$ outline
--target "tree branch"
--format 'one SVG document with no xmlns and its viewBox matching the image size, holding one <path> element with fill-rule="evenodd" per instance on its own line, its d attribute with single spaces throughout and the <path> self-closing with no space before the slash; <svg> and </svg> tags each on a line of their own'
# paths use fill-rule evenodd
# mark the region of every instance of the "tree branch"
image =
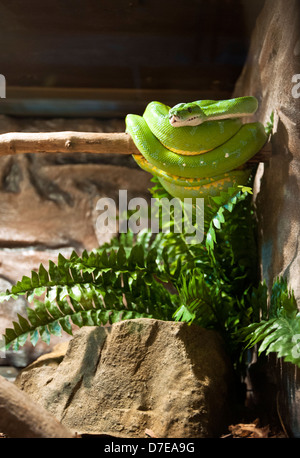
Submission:
<svg viewBox="0 0 300 458">
<path fill-rule="evenodd" d="M 99 133 L 79 132 L 66 131 L 62 132 L 33 133 L 13 132 L 0 135 L 0 156 L 31 153 L 91 153 L 100 154 L 104 153 L 113 154 L 137 154 L 139 153 L 133 141 L 129 135 L 125 133 Z"/>
<path fill-rule="evenodd" d="M 107 154 L 121 154 L 125 155 L 136 154 L 140 154 L 129 134 L 125 133 L 94 133 L 66 131 L 64 132 L 34 133 L 13 132 L 0 135 L 0 156 L 33 153 L 78 153 Z M 271 153 L 271 144 L 267 143 L 258 154 L 253 157 L 248 163 L 266 162 L 270 159 Z"/>
</svg>

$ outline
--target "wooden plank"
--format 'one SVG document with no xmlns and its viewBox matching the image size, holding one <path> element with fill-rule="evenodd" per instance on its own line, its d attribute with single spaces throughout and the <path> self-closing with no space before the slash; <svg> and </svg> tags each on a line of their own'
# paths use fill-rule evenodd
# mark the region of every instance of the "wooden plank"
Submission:
<svg viewBox="0 0 300 458">
<path fill-rule="evenodd" d="M 74 88 L 52 88 L 7 86 L 7 99 L 1 99 L 0 108 L 0 114 L 14 116 L 73 117 L 123 118 L 129 113 L 142 114 L 147 104 L 154 100 L 160 101 L 168 105 L 173 106 L 181 102 L 189 102 L 202 99 L 215 99 L 219 100 L 229 98 L 231 93 L 221 90 L 216 87 L 212 90 L 190 90 L 170 89 L 166 90 L 154 89 L 122 89 Z"/>
</svg>

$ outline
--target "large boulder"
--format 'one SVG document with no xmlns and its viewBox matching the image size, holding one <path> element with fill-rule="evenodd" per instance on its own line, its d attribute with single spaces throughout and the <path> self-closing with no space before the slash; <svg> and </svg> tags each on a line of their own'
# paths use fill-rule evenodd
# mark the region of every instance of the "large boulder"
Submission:
<svg viewBox="0 0 300 458">
<path fill-rule="evenodd" d="M 43 356 L 22 371 L 17 379 L 16 384 L 72 431 L 79 434 L 103 434 L 126 438 L 145 437 L 145 429 L 151 429 L 157 437 L 172 438 L 215 437 L 222 433 L 228 424 L 230 412 L 232 387 L 232 368 L 224 348 L 224 343 L 216 332 L 203 329 L 195 325 L 149 319 L 136 319 L 116 323 L 109 327 L 85 327 L 78 331 L 68 345 L 67 349 L 57 349 L 56 353 Z"/>
</svg>

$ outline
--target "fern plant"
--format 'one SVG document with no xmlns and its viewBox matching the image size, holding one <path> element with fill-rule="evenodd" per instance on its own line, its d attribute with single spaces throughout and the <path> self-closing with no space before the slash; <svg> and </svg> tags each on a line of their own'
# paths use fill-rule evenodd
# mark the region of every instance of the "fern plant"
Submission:
<svg viewBox="0 0 300 458">
<path fill-rule="evenodd" d="M 143 317 L 152 317 L 165 320 L 171 319 L 176 301 L 162 284 L 172 279 L 172 271 L 157 263 L 157 253 L 155 248 L 148 250 L 146 257 L 142 244 L 136 244 L 130 251 L 128 257 L 122 244 L 117 250 L 108 247 L 88 253 L 84 251 L 81 257 L 74 252 L 68 260 L 59 254 L 57 266 L 50 260 L 48 272 L 42 264 L 37 272 L 32 272 L 31 277 L 24 276 L 21 280 L 2 296 L 0 300 L 5 300 L 23 295 L 33 307 L 27 307 L 27 319 L 18 315 L 19 322 L 13 322 L 13 328 L 6 330 L 5 336 L 6 346 L 13 344 L 13 348 L 17 349 L 24 344 L 29 335 L 32 345 L 36 343 L 39 337 L 49 344 L 51 334 L 60 335 L 62 330 L 72 334 L 71 322 L 78 326 L 103 325 L 124 319 Z"/>
<path fill-rule="evenodd" d="M 146 317 L 167 320 L 181 320 L 195 323 L 208 328 L 219 330 L 230 345 L 232 323 L 239 313 L 243 314 L 247 308 L 245 301 L 243 283 L 251 270 L 247 270 L 240 257 L 236 255 L 233 245 L 235 236 L 240 239 L 239 248 L 245 245 L 245 235 L 239 236 L 242 224 L 248 224 L 249 200 L 246 204 L 247 193 L 237 189 L 231 189 L 226 196 L 227 202 L 222 208 L 217 200 L 211 200 L 205 210 L 205 243 L 188 245 L 184 234 L 172 231 L 153 234 L 146 230 L 135 236 L 129 232 L 90 253 L 84 251 L 81 256 L 74 252 L 68 259 L 59 254 L 57 265 L 50 261 L 48 270 L 42 264 L 37 272 L 32 272 L 30 277 L 25 276 L 15 285 L 0 297 L 0 301 L 24 295 L 30 305 L 27 309 L 27 317 L 18 316 L 18 321 L 13 322 L 13 327 L 6 330 L 4 338 L 7 348 L 11 346 L 16 350 L 29 338 L 34 346 L 39 338 L 49 344 L 51 334 L 60 335 L 62 331 L 72 334 L 72 324 L 79 326 L 100 325 L 130 318 Z M 154 197 L 166 196 L 165 192 L 153 178 L 154 184 L 152 191 Z M 226 213 L 231 215 L 233 224 L 225 220 Z M 251 223 L 246 230 L 252 233 Z"/>
<path fill-rule="evenodd" d="M 183 321 L 218 331 L 223 337 L 234 364 L 239 365 L 244 348 L 261 342 L 261 350 L 276 351 L 290 360 L 292 349 L 290 342 L 298 332 L 299 322 L 295 301 L 285 291 L 286 283 L 276 282 L 271 295 L 271 307 L 267 313 L 268 296 L 265 285 L 260 285 L 257 269 L 255 226 L 251 202 L 251 187 L 230 188 L 227 193 L 206 202 L 204 225 L 205 237 L 203 243 L 189 244 L 185 233 L 178 233 L 174 230 L 153 234 L 147 229 L 136 235 L 130 232 L 120 234 L 108 243 L 89 253 L 85 251 L 80 256 L 74 251 L 68 259 L 59 254 L 57 265 L 50 260 L 48 270 L 42 264 L 37 272 L 32 272 L 30 277 L 25 276 L 9 290 L 1 294 L 0 301 L 24 295 L 28 302 L 27 317 L 20 316 L 5 333 L 6 348 L 12 347 L 16 350 L 29 339 L 34 346 L 40 338 L 49 344 L 51 335 L 61 335 L 62 330 L 72 335 L 72 324 L 78 326 L 103 325 L 126 319 L 144 317 L 165 320 Z M 151 193 L 155 198 L 170 197 L 154 177 Z M 284 347 L 280 347 L 280 337 L 287 331 Z"/>
<path fill-rule="evenodd" d="M 252 294 L 253 305 L 255 304 L 256 313 L 260 313 L 260 317 L 248 326 L 239 330 L 240 338 L 244 340 L 247 348 L 258 346 L 258 354 L 275 352 L 278 358 L 283 358 L 284 361 L 293 363 L 300 367 L 300 316 L 294 294 L 288 287 L 286 279 L 282 278 L 276 278 L 269 297 L 266 284 L 262 283 L 257 289 L 253 289 Z"/>
</svg>

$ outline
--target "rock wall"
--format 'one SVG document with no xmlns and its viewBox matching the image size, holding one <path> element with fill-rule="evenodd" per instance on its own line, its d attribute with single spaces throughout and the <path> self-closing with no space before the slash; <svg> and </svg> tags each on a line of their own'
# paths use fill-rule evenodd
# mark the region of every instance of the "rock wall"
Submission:
<svg viewBox="0 0 300 458">
<path fill-rule="evenodd" d="M 247 94 L 256 96 L 259 101 L 259 110 L 255 117 L 265 124 L 270 120 L 270 115 L 274 110 L 274 130 L 272 140 L 272 156 L 268 164 L 259 164 L 255 185 L 255 201 L 259 223 L 259 247 L 261 263 L 261 275 L 270 285 L 276 276 L 285 275 L 294 290 L 300 305 L 300 201 L 299 197 L 300 175 L 300 87 L 297 99 L 294 76 L 300 74 L 300 22 L 299 17 L 300 3 L 296 0 L 267 0 L 257 22 L 252 38 L 247 62 L 235 88 L 234 95 L 238 96 Z"/>
<path fill-rule="evenodd" d="M 47 267 L 50 259 L 56 263 L 59 251 L 67 257 L 74 250 L 80 253 L 85 249 L 90 250 L 108 241 L 112 234 L 100 234 L 95 223 L 100 212 L 95 208 L 100 197 L 111 197 L 118 205 L 118 194 L 121 189 L 127 190 L 128 199 L 137 196 L 149 199 L 150 175 L 139 168 L 131 157 L 121 155 L 113 157 L 103 154 L 28 154 L 24 155 L 0 157 L 0 291 L 7 289 L 24 275 L 30 275 L 31 270 L 37 270 L 41 262 Z M 123 132 L 125 128 L 124 120 L 113 119 L 108 121 L 93 119 L 47 119 L 13 118 L 0 116 L 0 133 L 13 132 L 79 131 L 94 132 Z M 19 353 L 6 351 L 6 358 L 0 356 L 0 365 L 11 363 L 18 366 L 24 366 L 41 353 L 52 348 L 39 342 L 35 349 L 28 343 Z M 26 305 L 24 299 L 0 304 L 0 336 L 4 333 L 6 327 L 11 327 L 12 320 L 16 319 L 17 313 L 24 315 Z M 57 339 L 53 337 L 51 345 L 56 343 Z"/>
<path fill-rule="evenodd" d="M 296 0 L 266 0 L 262 11 L 257 20 L 255 29 L 253 33 L 247 61 L 243 71 L 237 82 L 234 92 L 234 96 L 253 95 L 259 99 L 259 109 L 256 115 L 258 120 L 265 124 L 269 121 L 271 113 L 274 112 L 274 127 L 272 139 L 272 156 L 268 164 L 259 164 L 254 187 L 254 194 L 259 230 L 258 236 L 261 276 L 271 288 L 274 278 L 283 275 L 288 279 L 289 286 L 293 289 L 300 308 L 300 305 L 300 138 L 300 2 Z M 280 415 L 288 435 L 300 437 L 300 369 L 273 357 L 269 359 L 267 370 L 270 379 L 276 385 L 275 398 L 271 399 L 271 408 Z"/>
</svg>

